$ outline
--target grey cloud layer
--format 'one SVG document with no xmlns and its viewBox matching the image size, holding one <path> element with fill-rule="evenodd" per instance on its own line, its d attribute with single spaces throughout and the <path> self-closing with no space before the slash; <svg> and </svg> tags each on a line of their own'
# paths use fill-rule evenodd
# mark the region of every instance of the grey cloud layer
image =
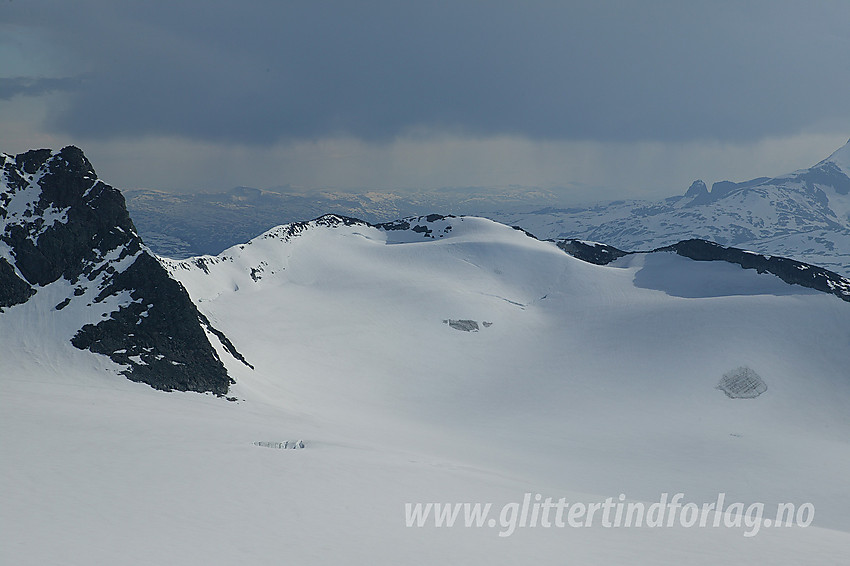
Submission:
<svg viewBox="0 0 850 566">
<path fill-rule="evenodd" d="M 536 139 L 583 139 L 607 141 L 716 139 L 745 140 L 796 132 L 813 126 L 850 130 L 847 94 L 850 90 L 850 4 L 843 2 L 685 2 L 347 2 L 235 2 L 199 1 L 130 3 L 43 1 L 10 3 L 8 24 L 42 29 L 55 51 L 73 59 L 87 78 L 68 94 L 69 104 L 54 115 L 54 127 L 73 135 L 105 139 L 115 135 L 172 134 L 196 139 L 267 144 L 286 139 L 313 139 L 340 133 L 377 141 L 415 130 L 439 130 L 474 135 L 513 134 Z"/>
<path fill-rule="evenodd" d="M 16 96 L 38 96 L 49 93 L 59 91 L 69 91 L 79 86 L 80 80 L 73 78 L 50 78 L 28 77 L 14 77 L 4 78 L 0 77 L 0 100 L 8 100 Z"/>
</svg>

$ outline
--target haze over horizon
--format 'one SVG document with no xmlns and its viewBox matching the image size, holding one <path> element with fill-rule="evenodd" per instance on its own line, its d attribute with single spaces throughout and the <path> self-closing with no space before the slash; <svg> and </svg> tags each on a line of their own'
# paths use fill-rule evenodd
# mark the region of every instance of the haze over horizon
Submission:
<svg viewBox="0 0 850 566">
<path fill-rule="evenodd" d="M 122 189 L 153 188 L 174 191 L 225 190 L 234 186 L 360 189 L 431 189 L 443 187 L 540 187 L 576 202 L 622 198 L 655 198 L 681 194 L 696 177 L 711 182 L 780 174 L 815 164 L 848 140 L 850 121 L 845 94 L 850 91 L 850 5 L 843 2 L 681 3 L 657 1 L 628 6 L 618 2 L 564 3 L 453 2 L 420 4 L 257 2 L 251 4 L 150 2 L 138 7 L 91 0 L 71 4 L 50 0 L 6 3 L 0 13 L 0 150 L 13 153 L 36 147 L 80 146 L 97 166 L 100 176 Z"/>
</svg>

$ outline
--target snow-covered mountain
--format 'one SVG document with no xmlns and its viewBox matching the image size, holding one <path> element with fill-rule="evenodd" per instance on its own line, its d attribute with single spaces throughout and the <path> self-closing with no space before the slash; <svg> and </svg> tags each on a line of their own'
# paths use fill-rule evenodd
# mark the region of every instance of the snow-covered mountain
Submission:
<svg viewBox="0 0 850 566">
<path fill-rule="evenodd" d="M 531 210 L 558 201 L 550 192 L 520 188 L 498 190 L 477 188 L 451 188 L 423 192 L 399 191 L 365 191 L 301 190 L 285 187 L 263 190 L 247 187 L 236 187 L 227 192 L 171 193 L 155 190 L 138 189 L 125 191 L 127 206 L 141 235 L 155 253 L 172 258 L 183 258 L 207 254 L 216 254 L 234 245 L 242 243 L 275 226 L 314 218 L 330 213 L 353 217 L 374 223 L 387 222 L 403 217 L 442 211 L 446 213 L 485 215 L 489 212 L 518 209 Z"/>
<path fill-rule="evenodd" d="M 228 343 L 199 313 L 180 284 L 171 279 L 154 256 L 143 245 L 126 210 L 121 193 L 97 178 L 92 166 L 78 148 L 68 147 L 60 151 L 34 150 L 15 156 L 0 153 L 3 165 L 0 181 L 0 335 L 24 337 L 20 346 L 32 357 L 52 356 L 55 348 L 75 348 L 107 356 L 113 369 L 130 378 L 158 388 L 226 393 L 230 379 L 207 335 Z"/>
<path fill-rule="evenodd" d="M 7 242 L 4 288 L 16 303 L 0 312 L 0 447 L 0 564 L 468 564 L 567 563 L 638 564 L 840 564 L 850 546 L 850 497 L 844 487 L 850 458 L 849 302 L 841 298 L 846 280 L 831 274 L 832 294 L 782 280 L 783 269 L 822 272 L 704 243 L 687 243 L 662 252 L 626 254 L 603 265 L 582 261 L 552 243 L 485 218 L 430 215 L 377 225 L 334 215 L 278 227 L 216 256 L 161 261 L 140 280 L 165 274 L 153 287 L 181 284 L 198 312 L 169 307 L 159 320 L 215 328 L 254 366 L 249 368 L 216 339 L 207 342 L 235 382 L 227 391 L 237 402 L 186 392 L 165 393 L 120 377 L 115 355 L 70 346 L 82 315 L 98 320 L 133 303 L 136 286 L 98 303 L 99 288 L 129 269 L 117 258 L 111 279 L 64 274 L 37 284 L 20 267 L 27 244 Z M 588 504 L 622 500 L 648 505 L 680 492 L 698 506 L 716 501 L 762 503 L 771 522 L 778 503 L 813 504 L 813 522 L 806 528 L 740 522 L 729 527 L 604 527 L 599 514 L 591 527 L 519 527 L 509 534 L 504 510 L 528 497 Z M 92 218 L 108 218 L 91 196 L 113 194 L 82 164 L 81 206 L 47 197 L 47 174 L 82 162 L 68 149 L 35 160 L 6 157 L 8 197 L 3 200 L 8 235 L 22 225 L 35 249 L 49 250 L 49 233 L 68 229 L 61 242 L 79 232 L 76 210 L 90 210 Z M 493 503 L 491 514 L 479 527 L 445 526 L 406 527 L 406 503 Z M 125 220 L 117 244 L 97 246 L 128 263 L 136 237 Z M 129 341 L 136 329 L 114 334 Z"/>
<path fill-rule="evenodd" d="M 763 177 L 740 183 L 726 181 L 714 183 L 710 192 L 702 181 L 695 181 L 684 195 L 669 198 L 659 202 L 641 201 L 618 201 L 585 208 L 544 208 L 531 212 L 493 212 L 486 216 L 510 224 L 517 224 L 541 238 L 578 238 L 600 242 L 626 250 L 647 250 L 669 245 L 685 239 L 699 238 L 725 245 L 742 247 L 762 253 L 787 257 L 819 266 L 850 276 L 850 142 L 813 167 L 774 178 Z"/>
</svg>

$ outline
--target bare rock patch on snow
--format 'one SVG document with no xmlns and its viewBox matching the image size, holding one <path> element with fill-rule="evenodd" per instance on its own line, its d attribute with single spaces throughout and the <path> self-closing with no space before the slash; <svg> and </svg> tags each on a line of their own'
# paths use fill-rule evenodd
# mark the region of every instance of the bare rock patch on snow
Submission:
<svg viewBox="0 0 850 566">
<path fill-rule="evenodd" d="M 296 441 L 288 440 L 290 441 L 277 442 L 259 441 L 252 443 L 256 446 L 269 448 L 282 449 L 301 449 L 305 448 L 305 444 L 303 440 L 294 440 Z"/>
<path fill-rule="evenodd" d="M 456 330 L 464 331 L 469 332 L 479 332 L 479 325 L 477 321 L 466 319 L 446 319 L 442 322 L 449 325 L 448 326 Z"/>
<path fill-rule="evenodd" d="M 738 399 L 749 399 L 758 397 L 767 390 L 767 385 L 761 377 L 754 371 L 748 367 L 742 366 L 723 375 L 716 388 L 723 391 L 729 398 Z"/>
<path fill-rule="evenodd" d="M 441 322 L 456 330 L 470 332 L 478 332 L 480 328 L 478 321 L 467 319 L 445 319 Z M 484 321 L 481 323 L 485 328 L 489 328 L 493 323 L 488 321 Z"/>
</svg>

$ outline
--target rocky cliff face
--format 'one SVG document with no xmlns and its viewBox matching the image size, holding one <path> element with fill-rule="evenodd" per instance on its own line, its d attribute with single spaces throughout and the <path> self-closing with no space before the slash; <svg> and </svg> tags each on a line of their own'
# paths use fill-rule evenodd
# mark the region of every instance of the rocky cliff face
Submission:
<svg viewBox="0 0 850 566">
<path fill-rule="evenodd" d="M 209 322 L 199 313 L 181 284 L 171 278 L 156 258 L 146 250 L 132 223 L 120 192 L 97 178 L 94 168 L 78 148 L 67 147 L 58 152 L 35 150 L 14 156 L 2 154 L 2 175 L 0 179 L 0 310 L 26 308 L 36 294 L 61 291 L 62 298 L 48 315 L 62 318 L 77 317 L 78 328 L 69 338 L 74 347 L 107 356 L 122 367 L 125 376 L 163 390 L 185 390 L 226 394 L 231 379 L 204 331 Z M 100 313 L 100 320 L 88 321 L 94 311 Z"/>
</svg>

